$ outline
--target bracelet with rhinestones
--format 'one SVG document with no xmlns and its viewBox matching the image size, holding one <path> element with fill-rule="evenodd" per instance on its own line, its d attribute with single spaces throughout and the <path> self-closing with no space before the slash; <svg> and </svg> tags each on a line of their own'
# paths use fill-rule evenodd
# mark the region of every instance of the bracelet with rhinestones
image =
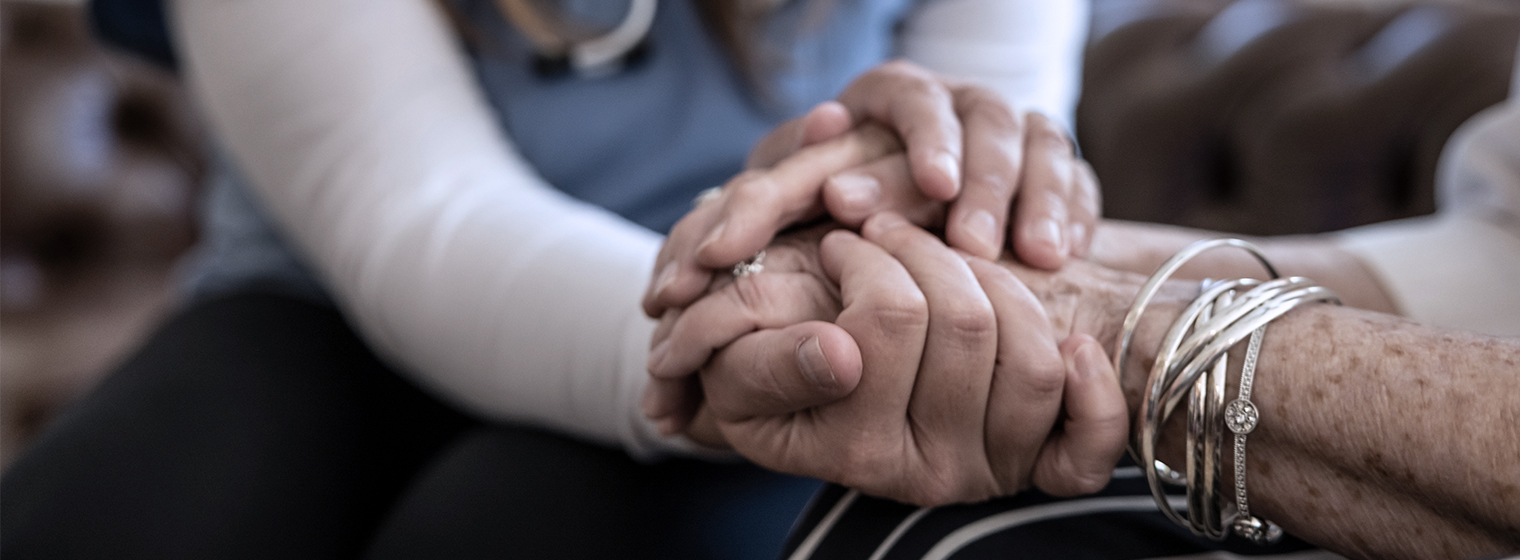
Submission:
<svg viewBox="0 0 1520 560">
<path fill-rule="evenodd" d="M 1225 424 L 1234 435 L 1233 463 L 1237 512 L 1233 524 L 1233 529 L 1239 535 L 1259 544 L 1269 544 L 1280 539 L 1282 531 L 1276 524 L 1251 515 L 1247 498 L 1246 479 L 1246 437 L 1256 426 L 1259 420 L 1259 412 L 1250 400 L 1251 389 L 1257 360 L 1266 326 L 1262 326 L 1252 333 L 1243 366 L 1237 399 L 1231 402 L 1224 411 Z"/>
<path fill-rule="evenodd" d="M 1146 393 L 1139 412 L 1141 420 L 1132 436 L 1130 450 L 1146 476 L 1157 505 L 1166 516 L 1196 534 L 1218 540 L 1226 537 L 1228 527 L 1257 543 L 1273 542 L 1282 533 L 1273 523 L 1251 516 L 1245 497 L 1244 433 L 1249 433 L 1257 418 L 1249 389 L 1265 326 L 1298 306 L 1321 301 L 1340 303 L 1333 292 L 1305 278 L 1277 278 L 1276 272 L 1255 246 L 1241 240 L 1223 239 L 1195 243 L 1173 257 L 1145 285 L 1125 321 L 1115 359 L 1116 371 L 1125 361 L 1138 319 L 1162 283 L 1189 259 L 1206 250 L 1223 246 L 1235 246 L 1251 252 L 1275 279 L 1266 282 L 1244 279 L 1204 283 L 1202 294 L 1185 308 L 1165 335 L 1148 376 Z M 1189 396 L 1186 475 L 1180 474 L 1155 457 L 1161 430 L 1183 398 Z M 1241 395 L 1227 407 L 1223 403 L 1228 351 L 1248 338 L 1252 339 L 1243 370 Z M 1223 429 L 1227 428 L 1235 434 L 1235 499 L 1232 503 L 1220 504 Z M 1162 484 L 1186 485 L 1189 506 L 1185 517 L 1169 505 Z"/>
</svg>

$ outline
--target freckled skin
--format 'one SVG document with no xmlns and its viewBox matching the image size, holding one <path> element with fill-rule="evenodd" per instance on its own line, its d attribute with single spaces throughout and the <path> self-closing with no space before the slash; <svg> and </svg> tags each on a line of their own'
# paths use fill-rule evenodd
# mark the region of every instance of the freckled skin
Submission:
<svg viewBox="0 0 1520 560">
<path fill-rule="evenodd" d="M 1500 419 L 1520 413 L 1520 374 L 1503 363 L 1520 356 L 1520 343 L 1468 333 L 1445 332 L 1396 319 L 1382 320 L 1362 310 L 1318 306 L 1297 310 L 1269 327 L 1258 366 L 1252 401 L 1275 414 L 1263 417 L 1248 446 L 1248 484 L 1253 511 L 1275 521 L 1291 533 L 1356 558 L 1468 558 L 1520 551 L 1520 504 L 1512 489 L 1520 485 L 1520 425 Z M 1233 472 L 1231 448 L 1225 451 L 1226 472 Z M 1182 429 L 1174 429 L 1168 436 L 1180 441 Z M 1228 395 L 1235 395 L 1237 379 L 1232 378 Z M 1294 483 L 1296 470 L 1308 483 Z M 1307 517 L 1312 505 L 1321 515 Z M 1341 382 L 1326 382 L 1332 374 Z"/>
<path fill-rule="evenodd" d="M 1520 341 L 1427 327 L 1392 315 L 1329 305 L 1314 305 L 1295 310 L 1268 326 L 1251 398 L 1264 413 L 1248 444 L 1248 490 L 1252 510 L 1299 537 L 1352 558 L 1454 558 L 1493 557 L 1520 552 L 1520 371 L 1512 366 L 1520 357 Z M 1010 265 L 1044 302 L 1051 317 L 1062 316 L 1073 331 L 1091 334 L 1113 349 L 1124 314 L 1144 277 L 1087 269 L 1090 265 L 1074 262 L 1057 275 L 1035 273 Z M 1122 374 L 1122 385 L 1132 416 L 1138 408 L 1155 348 L 1176 314 L 1198 293 L 1196 281 L 1165 286 L 1138 329 L 1132 355 Z M 1158 454 L 1174 466 L 1184 462 L 1182 413 L 1165 427 Z M 1232 350 L 1229 395 L 1235 395 L 1245 344 Z M 1233 441 L 1227 437 L 1224 453 L 1226 480 L 1233 480 Z"/>
</svg>

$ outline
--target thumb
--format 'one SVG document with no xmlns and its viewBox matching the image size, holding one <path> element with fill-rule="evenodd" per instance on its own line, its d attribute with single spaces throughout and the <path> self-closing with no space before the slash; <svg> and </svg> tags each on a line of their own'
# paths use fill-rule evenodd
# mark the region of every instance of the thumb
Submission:
<svg viewBox="0 0 1520 560">
<path fill-rule="evenodd" d="M 1064 390 L 1064 415 L 1061 427 L 1043 446 L 1031 475 L 1031 482 L 1043 491 L 1056 496 L 1070 496 L 1097 492 L 1107 485 L 1115 466 L 1124 450 L 1128 433 L 1128 410 L 1117 378 L 1099 343 L 1087 334 L 1076 334 L 1065 340 L 1060 348 L 1068 370 Z"/>
<path fill-rule="evenodd" d="M 819 321 L 811 321 L 779 329 L 760 330 L 740 338 L 714 356 L 702 373 L 702 383 L 707 403 L 719 421 L 735 422 L 757 417 L 782 415 L 800 411 L 840 399 L 852 392 L 860 380 L 862 365 L 859 348 L 849 334 L 835 324 Z"/>
</svg>

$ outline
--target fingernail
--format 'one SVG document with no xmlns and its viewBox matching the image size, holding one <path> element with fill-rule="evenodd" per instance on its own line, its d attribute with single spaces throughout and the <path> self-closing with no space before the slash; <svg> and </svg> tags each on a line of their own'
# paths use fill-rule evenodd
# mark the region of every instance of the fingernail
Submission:
<svg viewBox="0 0 1520 560">
<path fill-rule="evenodd" d="M 1031 238 L 1035 241 L 1048 244 L 1060 252 L 1062 245 L 1060 226 L 1054 220 L 1046 219 L 1041 222 L 1031 229 Z"/>
<path fill-rule="evenodd" d="M 641 409 L 644 416 L 650 419 L 656 419 L 657 407 L 658 403 L 656 394 L 652 387 L 646 387 L 641 400 Z"/>
<path fill-rule="evenodd" d="M 822 350 L 821 345 L 817 337 L 810 337 L 797 348 L 797 359 L 801 370 L 817 387 L 831 388 L 837 384 L 835 375 Z"/>
<path fill-rule="evenodd" d="M 841 173 L 830 178 L 830 184 L 845 205 L 853 209 L 867 209 L 874 208 L 880 196 L 881 187 L 879 181 L 871 176 L 859 173 Z"/>
<path fill-rule="evenodd" d="M 959 192 L 960 180 L 960 176 L 959 163 L 957 158 L 948 152 L 942 152 L 934 159 L 934 165 L 946 176 L 957 193 Z"/>
<path fill-rule="evenodd" d="M 673 261 L 666 264 L 661 271 L 655 283 L 654 297 L 659 300 L 674 282 L 676 278 L 678 270 L 678 266 L 677 262 Z"/>
<path fill-rule="evenodd" d="M 649 372 L 653 373 L 657 372 L 669 352 L 670 340 L 666 339 L 654 347 L 649 356 L 647 364 L 647 368 Z"/>
<path fill-rule="evenodd" d="M 726 225 L 726 221 L 719 223 L 699 246 L 697 251 L 700 253 L 706 251 L 710 245 L 717 243 L 723 235 Z"/>
<path fill-rule="evenodd" d="M 995 254 L 1001 249 L 997 239 L 998 230 L 995 218 L 989 211 L 979 209 L 972 212 L 964 218 L 962 224 L 966 231 L 975 238 L 981 241 L 986 249 Z"/>
</svg>

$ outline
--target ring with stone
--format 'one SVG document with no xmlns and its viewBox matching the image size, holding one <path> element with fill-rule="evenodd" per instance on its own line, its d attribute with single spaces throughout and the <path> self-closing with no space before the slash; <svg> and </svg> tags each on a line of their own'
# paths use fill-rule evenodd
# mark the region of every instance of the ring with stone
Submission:
<svg viewBox="0 0 1520 560">
<path fill-rule="evenodd" d="M 752 257 L 735 265 L 732 271 L 735 278 L 740 278 L 763 271 L 763 261 L 766 255 L 765 251 L 761 250 Z"/>
</svg>

